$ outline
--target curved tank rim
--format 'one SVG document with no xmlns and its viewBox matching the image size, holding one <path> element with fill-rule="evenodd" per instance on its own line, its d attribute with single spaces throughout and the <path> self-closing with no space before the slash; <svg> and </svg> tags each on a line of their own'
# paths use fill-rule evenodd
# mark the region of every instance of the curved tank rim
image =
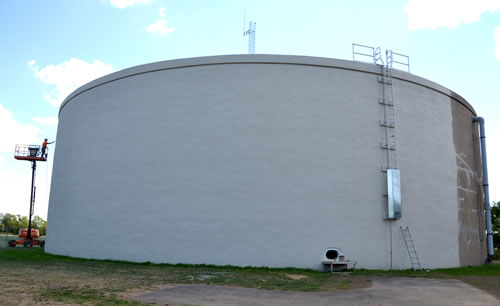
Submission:
<svg viewBox="0 0 500 306">
<path fill-rule="evenodd" d="M 237 54 L 233 55 L 223 55 L 187 58 L 168 60 L 139 65 L 123 69 L 101 77 L 83 85 L 71 93 L 62 103 L 59 110 L 59 115 L 66 104 L 79 95 L 89 90 L 112 82 L 142 74 L 165 70 L 186 68 L 190 67 L 235 64 L 272 64 L 295 65 L 311 66 L 350 70 L 365 73 L 380 74 L 380 66 L 369 63 L 331 58 L 295 55 L 247 54 Z M 398 69 L 393 69 L 393 78 L 399 80 L 408 82 L 434 90 L 448 96 L 453 100 L 461 104 L 465 107 L 476 117 L 476 112 L 470 103 L 457 93 L 439 84 L 429 80 Z"/>
</svg>

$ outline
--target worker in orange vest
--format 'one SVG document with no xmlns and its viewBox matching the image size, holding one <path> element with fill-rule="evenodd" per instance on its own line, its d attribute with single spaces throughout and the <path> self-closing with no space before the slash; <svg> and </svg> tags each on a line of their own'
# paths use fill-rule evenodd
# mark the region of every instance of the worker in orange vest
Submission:
<svg viewBox="0 0 500 306">
<path fill-rule="evenodd" d="M 47 145 L 50 144 L 54 143 L 54 141 L 52 142 L 48 142 L 48 140 L 46 137 L 42 145 L 41 156 L 43 158 L 47 158 L 46 153 L 45 154 L 47 147 Z"/>
</svg>

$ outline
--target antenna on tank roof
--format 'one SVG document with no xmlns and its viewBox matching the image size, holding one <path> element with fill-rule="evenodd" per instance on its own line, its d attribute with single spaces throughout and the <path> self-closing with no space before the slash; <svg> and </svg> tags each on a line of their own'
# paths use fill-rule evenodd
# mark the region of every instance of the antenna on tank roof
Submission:
<svg viewBox="0 0 500 306">
<path fill-rule="evenodd" d="M 245 27 L 246 23 L 246 11 L 244 10 L 243 35 L 246 36 L 248 35 L 249 37 L 248 50 L 248 54 L 255 54 L 255 50 L 256 32 L 256 23 L 252 21 L 249 21 L 249 28 L 247 31 Z"/>
</svg>

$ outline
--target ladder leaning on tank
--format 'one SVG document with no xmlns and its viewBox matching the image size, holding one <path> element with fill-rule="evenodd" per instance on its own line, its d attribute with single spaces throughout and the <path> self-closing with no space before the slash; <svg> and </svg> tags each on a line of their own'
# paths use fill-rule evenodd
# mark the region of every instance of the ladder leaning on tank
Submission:
<svg viewBox="0 0 500 306">
<path fill-rule="evenodd" d="M 422 270 L 416 250 L 410 231 L 408 226 L 404 229 L 401 225 L 400 228 L 403 236 L 410 260 L 410 261 L 412 265 L 413 271 Z"/>
</svg>

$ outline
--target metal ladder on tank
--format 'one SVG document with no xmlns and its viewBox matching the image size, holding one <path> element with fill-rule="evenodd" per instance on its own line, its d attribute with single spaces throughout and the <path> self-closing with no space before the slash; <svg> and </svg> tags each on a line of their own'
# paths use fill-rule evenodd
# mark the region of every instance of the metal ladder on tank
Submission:
<svg viewBox="0 0 500 306">
<path fill-rule="evenodd" d="M 382 98 L 378 99 L 382 119 L 379 120 L 379 125 L 382 129 L 383 135 L 380 145 L 381 149 L 385 150 L 385 162 L 380 169 L 387 174 L 387 186 L 383 197 L 387 197 L 387 217 L 384 219 L 389 221 L 390 243 L 390 266 L 392 270 L 393 254 L 392 229 L 392 221 L 401 218 L 401 206 L 400 173 L 398 169 L 398 165 L 396 137 L 396 120 L 393 84 L 393 64 L 405 67 L 410 73 L 409 57 L 405 55 L 393 52 L 392 50 L 386 50 L 385 63 L 382 57 L 381 48 L 357 44 L 352 44 L 353 62 L 356 58 L 371 59 L 375 65 L 379 65 L 381 72 L 377 77 L 378 82 L 382 84 Z"/>
<path fill-rule="evenodd" d="M 384 129 L 384 141 L 380 143 L 382 149 L 386 150 L 386 164 L 382 170 L 384 171 L 388 169 L 397 169 L 397 162 L 396 129 L 396 123 L 394 105 L 394 96 L 392 84 L 393 81 L 392 74 L 393 54 L 391 50 L 386 50 L 386 61 L 385 65 L 381 65 L 382 74 L 378 77 L 378 81 L 383 84 L 383 97 L 379 100 L 379 104 L 383 107 L 383 118 L 380 122 L 380 126 Z M 378 56 L 380 59 L 380 49 L 378 49 Z"/>
<path fill-rule="evenodd" d="M 404 228 L 401 226 L 400 227 L 405 243 L 410 259 L 412 265 L 413 271 L 417 271 L 417 268 L 420 272 L 422 270 L 416 250 L 410 231 L 408 227 Z"/>
<path fill-rule="evenodd" d="M 384 133 L 383 140 L 380 145 L 383 150 L 386 150 L 386 158 L 385 165 L 382 166 L 382 171 L 386 172 L 389 169 L 398 169 L 397 149 L 396 140 L 396 126 L 393 84 L 393 66 L 395 63 L 399 67 L 403 67 L 410 73 L 409 57 L 400 53 L 396 53 L 391 50 L 386 50 L 385 63 L 382 58 L 381 49 L 359 44 L 352 44 L 353 62 L 358 58 L 371 59 L 375 65 L 380 65 L 381 73 L 377 80 L 382 84 L 382 98 L 379 99 L 379 104 L 381 105 L 383 114 L 379 123 L 382 128 Z"/>
</svg>

